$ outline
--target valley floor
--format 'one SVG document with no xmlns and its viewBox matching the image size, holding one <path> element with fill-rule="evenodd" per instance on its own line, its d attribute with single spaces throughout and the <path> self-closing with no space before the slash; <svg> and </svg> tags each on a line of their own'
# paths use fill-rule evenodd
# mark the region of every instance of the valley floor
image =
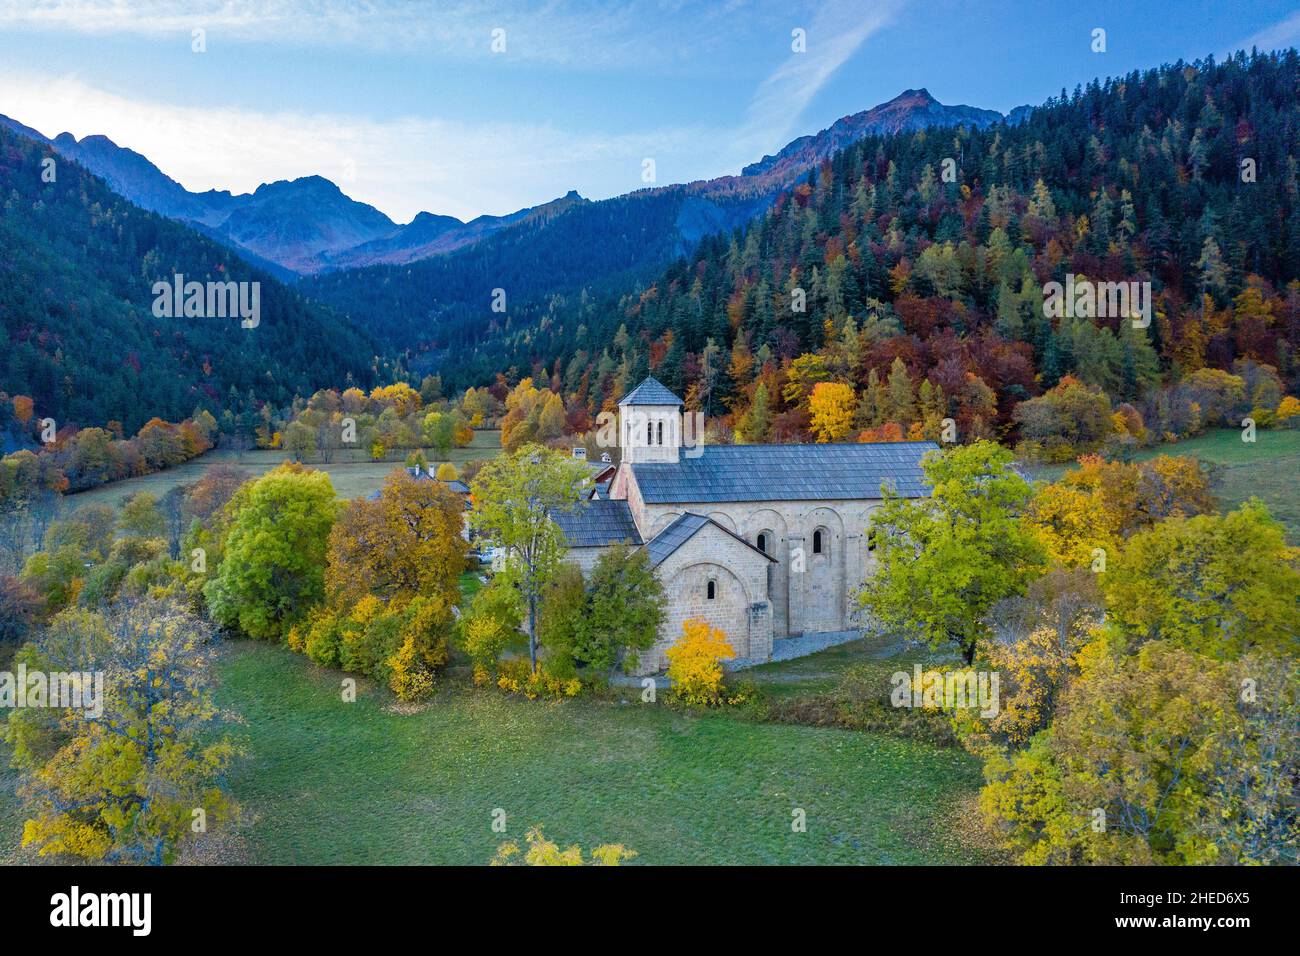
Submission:
<svg viewBox="0 0 1300 956">
<path fill-rule="evenodd" d="M 214 833 L 186 862 L 289 864 L 483 864 L 490 860 L 499 844 L 538 824 L 561 845 L 619 842 L 636 850 L 643 864 L 944 864 L 998 862 L 974 833 L 973 799 L 982 781 L 978 762 L 960 750 L 850 730 L 753 722 L 729 714 L 687 716 L 657 704 L 605 700 L 534 702 L 446 681 L 433 701 L 420 709 L 399 707 L 387 690 L 359 680 L 357 702 L 342 702 L 339 673 L 318 668 L 283 648 L 236 640 L 222 650 L 218 703 L 237 716 L 232 728 L 246 750 L 229 784 L 248 814 L 233 836 Z M 870 662 L 891 670 L 899 666 L 890 649 L 866 639 L 802 659 L 749 670 L 768 693 L 796 693 L 824 686 L 846 667 Z M 20 849 L 21 818 L 8 774 L 0 778 L 0 862 L 28 862 Z M 806 811 L 807 832 L 791 832 L 792 812 Z M 507 833 L 492 832 L 492 812 L 506 812 Z"/>
<path fill-rule="evenodd" d="M 148 492 L 160 498 L 172 488 L 197 481 L 210 465 L 223 464 L 242 468 L 257 478 L 289 459 L 284 451 L 275 449 L 238 451 L 220 447 L 188 462 L 147 475 L 113 482 L 67 496 L 66 503 L 74 507 L 91 503 L 105 503 L 118 508 L 132 494 Z M 337 451 L 329 464 L 311 458 L 305 463 L 310 467 L 327 472 L 339 497 L 349 499 L 366 495 L 381 488 L 386 477 L 394 470 L 403 467 L 405 452 L 397 460 L 375 461 L 361 450 Z M 473 441 L 466 447 L 453 449 L 443 458 L 433 448 L 424 451 L 432 467 L 446 460 L 458 467 L 468 461 L 495 457 L 500 451 L 500 431 L 483 429 L 475 431 Z"/>
</svg>

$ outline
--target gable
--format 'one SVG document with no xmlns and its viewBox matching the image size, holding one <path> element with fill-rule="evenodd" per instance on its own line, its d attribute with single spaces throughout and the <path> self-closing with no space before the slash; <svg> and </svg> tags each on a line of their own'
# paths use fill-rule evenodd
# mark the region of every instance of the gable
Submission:
<svg viewBox="0 0 1300 956">
<path fill-rule="evenodd" d="M 646 545 L 652 567 L 657 567 L 683 547 L 701 535 L 720 534 L 735 542 L 765 561 L 774 563 L 774 559 L 710 518 L 696 513 L 688 512 L 676 519 Z"/>
</svg>

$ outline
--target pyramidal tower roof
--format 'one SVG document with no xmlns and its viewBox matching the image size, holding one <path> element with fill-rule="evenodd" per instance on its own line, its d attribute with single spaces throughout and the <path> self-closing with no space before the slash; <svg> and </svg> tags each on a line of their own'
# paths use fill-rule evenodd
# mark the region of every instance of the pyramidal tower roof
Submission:
<svg viewBox="0 0 1300 956">
<path fill-rule="evenodd" d="M 666 405 L 680 406 L 685 403 L 654 377 L 648 377 L 621 400 L 619 406 L 645 405 L 662 406 Z"/>
</svg>

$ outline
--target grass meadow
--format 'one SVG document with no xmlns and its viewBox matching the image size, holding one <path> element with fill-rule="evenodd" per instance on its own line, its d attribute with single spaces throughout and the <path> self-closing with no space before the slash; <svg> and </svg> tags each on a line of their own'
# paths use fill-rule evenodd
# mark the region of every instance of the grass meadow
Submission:
<svg viewBox="0 0 1300 956">
<path fill-rule="evenodd" d="M 725 714 L 689 716 L 661 705 L 620 700 L 530 701 L 449 681 L 427 706 L 399 708 L 386 690 L 361 681 L 356 703 L 343 703 L 339 676 L 283 649 L 240 641 L 229 646 L 220 668 L 219 700 L 242 715 L 237 731 L 248 751 L 230 785 L 251 815 L 233 846 L 220 852 L 248 862 L 310 864 L 477 864 L 489 862 L 498 844 L 539 823 L 560 844 L 624 843 L 647 864 L 972 863 L 987 859 L 958 836 L 981 778 L 978 763 L 962 751 L 847 730 L 758 723 Z M 506 811 L 506 836 L 491 830 L 492 811 Z M 807 812 L 807 832 L 792 832 L 794 809 Z"/>
<path fill-rule="evenodd" d="M 237 465 L 257 478 L 289 459 L 283 450 L 262 449 L 241 451 L 219 447 L 182 465 L 139 477 L 126 479 L 67 496 L 64 501 L 73 507 L 100 501 L 119 508 L 131 495 L 144 491 L 161 498 L 173 487 L 197 481 L 211 464 Z M 380 488 L 388 474 L 402 466 L 405 454 L 398 460 L 374 461 L 362 450 L 350 449 L 336 452 L 332 462 L 307 461 L 310 467 L 328 472 L 338 496 L 347 499 L 363 496 Z M 452 449 L 444 458 L 431 448 L 424 452 L 433 467 L 444 461 L 450 461 L 458 467 L 468 461 L 495 457 L 500 451 L 500 432 L 496 430 L 477 430 L 471 444 L 463 448 Z"/>
<path fill-rule="evenodd" d="M 756 722 L 731 713 L 692 715 L 630 697 L 532 702 L 448 678 L 430 703 L 416 707 L 399 705 L 385 688 L 359 679 L 356 702 L 343 702 L 340 673 L 320 668 L 282 647 L 240 640 L 225 644 L 218 667 L 217 701 L 231 716 L 230 729 L 245 751 L 227 784 L 246 812 L 238 826 L 215 832 L 186 861 L 273 864 L 484 864 L 500 844 L 539 824 L 562 845 L 619 842 L 637 851 L 637 864 L 948 864 L 996 862 L 996 855 L 965 835 L 973 826 L 973 798 L 982 780 L 978 762 L 964 752 L 867 732 Z M 798 661 L 769 665 L 747 674 L 771 691 L 805 685 L 811 673 L 829 681 L 853 662 L 880 658 L 881 647 L 862 640 Z M 13 794 L 13 772 L 0 769 L 0 862 L 29 862 L 29 855 L 19 849 L 22 815 Z M 506 811 L 506 834 L 491 830 L 494 809 Z M 806 833 L 791 829 L 796 808 L 806 812 Z"/>
<path fill-rule="evenodd" d="M 1192 456 L 1217 466 L 1218 480 L 1214 488 L 1223 510 L 1231 510 L 1253 496 L 1258 497 L 1267 505 L 1271 513 L 1286 526 L 1290 543 L 1300 543 L 1300 430 L 1257 430 L 1255 443 L 1243 442 L 1239 429 L 1217 429 L 1192 439 L 1141 450 L 1134 455 L 1134 460 L 1145 460 L 1162 454 Z M 1063 474 L 1069 465 L 1031 467 L 1028 471 L 1032 477 L 1051 481 Z"/>
</svg>

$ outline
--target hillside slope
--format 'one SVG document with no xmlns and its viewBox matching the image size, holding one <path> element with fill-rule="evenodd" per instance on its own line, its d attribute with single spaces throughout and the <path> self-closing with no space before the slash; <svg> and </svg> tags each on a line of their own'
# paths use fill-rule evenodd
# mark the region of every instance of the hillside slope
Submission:
<svg viewBox="0 0 1300 956">
<path fill-rule="evenodd" d="M 271 276 L 248 265 L 228 249 L 182 225 L 132 206 L 78 164 L 56 157 L 57 181 L 42 182 L 42 160 L 55 155 L 48 146 L 0 127 L 0 390 L 35 398 L 37 415 L 84 426 L 119 420 L 129 433 L 153 415 L 179 420 L 200 407 L 248 412 L 254 400 L 283 404 L 322 385 L 371 381 L 374 345 L 328 309 L 311 305 Z M 180 273 L 189 281 L 260 281 L 260 325 L 242 329 L 238 319 L 155 318 L 153 285 Z"/>
</svg>

